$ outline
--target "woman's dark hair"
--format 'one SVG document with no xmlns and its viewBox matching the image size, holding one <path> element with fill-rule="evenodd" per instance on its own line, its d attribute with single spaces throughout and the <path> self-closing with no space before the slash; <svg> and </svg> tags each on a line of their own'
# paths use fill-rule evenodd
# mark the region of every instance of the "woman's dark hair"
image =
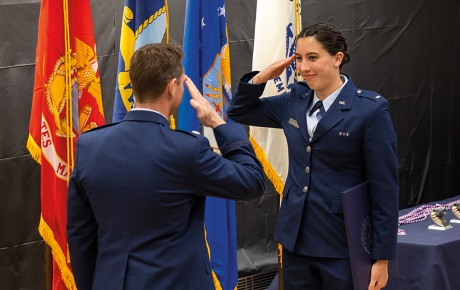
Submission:
<svg viewBox="0 0 460 290">
<path fill-rule="evenodd" d="M 350 61 L 351 55 L 348 50 L 346 40 L 341 31 L 335 28 L 332 24 L 323 22 L 318 22 L 302 29 L 300 33 L 297 36 L 296 41 L 300 38 L 313 37 L 326 49 L 331 56 L 335 56 L 338 52 L 342 52 L 344 55 L 343 59 L 340 65 L 340 69 L 344 65 Z"/>
</svg>

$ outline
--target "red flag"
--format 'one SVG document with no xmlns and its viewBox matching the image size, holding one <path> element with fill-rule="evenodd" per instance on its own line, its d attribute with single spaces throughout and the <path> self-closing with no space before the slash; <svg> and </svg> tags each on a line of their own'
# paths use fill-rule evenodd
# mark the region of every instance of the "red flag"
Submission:
<svg viewBox="0 0 460 290">
<path fill-rule="evenodd" d="M 67 194 L 68 179 L 73 168 L 76 139 L 82 132 L 104 124 L 104 119 L 100 84 L 90 4 L 89 0 L 42 0 L 39 21 L 34 90 L 27 147 L 32 156 L 41 166 L 41 216 L 39 231 L 44 240 L 51 248 L 53 259 L 53 289 L 76 289 L 71 268 L 66 236 Z"/>
</svg>

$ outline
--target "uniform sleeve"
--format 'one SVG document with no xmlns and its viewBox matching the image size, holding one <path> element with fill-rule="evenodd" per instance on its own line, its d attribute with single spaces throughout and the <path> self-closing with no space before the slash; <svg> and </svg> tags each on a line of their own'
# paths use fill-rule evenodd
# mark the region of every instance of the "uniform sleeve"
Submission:
<svg viewBox="0 0 460 290">
<path fill-rule="evenodd" d="M 69 182 L 67 208 L 67 234 L 72 268 L 77 286 L 79 290 L 88 290 L 92 289 L 93 275 L 95 268 L 97 252 L 97 225 L 87 196 L 82 186 L 78 176 L 78 150 L 76 165 L 73 171 Z"/>
<path fill-rule="evenodd" d="M 194 168 L 194 184 L 197 194 L 207 195 L 229 199 L 242 200 L 252 199 L 263 195 L 265 188 L 265 183 L 263 170 L 248 139 L 247 134 L 243 127 L 236 123 L 220 125 L 214 129 L 214 133 L 221 152 L 222 156 L 217 155 L 210 147 L 207 139 L 201 138 L 197 143 Z"/>
<path fill-rule="evenodd" d="M 285 95 L 276 96 L 261 98 L 265 88 L 265 84 L 254 85 L 247 82 L 255 76 L 256 72 L 246 74 L 242 77 L 239 84 L 232 97 L 232 101 L 227 112 L 230 119 L 241 124 L 251 125 L 263 127 L 281 128 L 281 117 L 283 113 Z"/>
<path fill-rule="evenodd" d="M 364 151 L 366 171 L 368 177 L 371 195 L 372 215 L 374 227 L 373 242 L 373 259 L 394 259 L 396 255 L 397 231 L 398 221 L 399 199 L 398 163 L 396 149 L 396 135 L 390 117 L 388 110 L 388 103 L 385 99 L 381 99 L 377 103 L 369 117 L 365 132 L 364 143 Z"/>
</svg>

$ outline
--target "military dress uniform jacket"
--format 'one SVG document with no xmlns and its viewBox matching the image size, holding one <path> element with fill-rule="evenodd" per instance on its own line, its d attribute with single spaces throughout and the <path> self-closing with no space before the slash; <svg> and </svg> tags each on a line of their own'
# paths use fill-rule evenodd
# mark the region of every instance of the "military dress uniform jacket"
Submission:
<svg viewBox="0 0 460 290">
<path fill-rule="evenodd" d="M 68 193 L 68 220 L 67 229 L 71 263 L 78 290 L 129 289 L 135 290 L 156 289 L 203 290 L 214 289 L 204 232 L 204 214 L 206 195 L 231 199 L 249 199 L 261 196 L 265 188 L 263 171 L 255 156 L 244 127 L 238 124 L 225 124 L 217 127 L 214 131 L 223 158 L 212 151 L 207 139 L 201 135 L 171 129 L 168 121 L 162 115 L 152 112 L 137 110 L 129 112 L 120 123 L 101 127 L 82 134 L 77 142 L 76 164 L 71 176 Z"/>
<path fill-rule="evenodd" d="M 374 225 L 373 238 L 373 259 L 394 259 L 396 254 L 399 185 L 397 171 L 396 136 L 388 111 L 388 101 L 374 92 L 357 89 L 350 78 L 324 116 L 319 121 L 311 141 L 307 132 L 306 114 L 315 93 L 309 88 L 306 82 L 298 82 L 293 85 L 291 92 L 276 96 L 261 98 L 265 84 L 254 85 L 247 82 L 258 72 L 253 72 L 243 76 L 234 95 L 227 115 L 234 121 L 244 124 L 265 127 L 282 128 L 287 140 L 289 156 L 289 169 L 275 233 L 275 239 L 290 252 L 316 257 L 349 258 L 348 252 L 341 197 L 341 192 L 368 180 L 370 189 L 372 205 L 372 217 Z"/>
</svg>

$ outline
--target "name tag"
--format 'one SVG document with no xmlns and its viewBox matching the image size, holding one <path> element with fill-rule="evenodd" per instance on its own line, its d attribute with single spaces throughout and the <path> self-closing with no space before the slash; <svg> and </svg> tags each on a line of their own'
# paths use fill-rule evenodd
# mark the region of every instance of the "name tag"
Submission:
<svg viewBox="0 0 460 290">
<path fill-rule="evenodd" d="M 299 128 L 299 126 L 296 120 L 295 120 L 291 118 L 290 118 L 288 122 L 289 124 L 297 128 Z"/>
</svg>

